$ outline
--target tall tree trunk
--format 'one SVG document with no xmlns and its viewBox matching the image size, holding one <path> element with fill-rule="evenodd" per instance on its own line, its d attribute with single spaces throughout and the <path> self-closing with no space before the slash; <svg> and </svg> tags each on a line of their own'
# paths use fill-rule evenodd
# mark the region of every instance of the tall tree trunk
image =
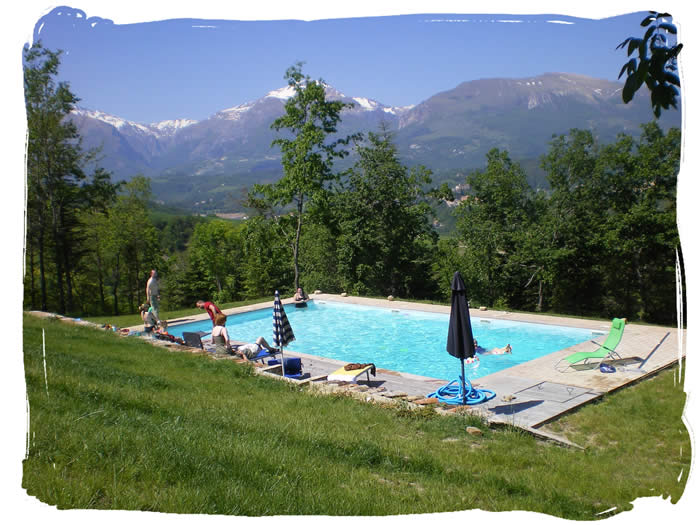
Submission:
<svg viewBox="0 0 700 525">
<path fill-rule="evenodd" d="M 300 240 L 302 225 L 302 215 L 303 211 L 304 195 L 300 194 L 297 206 L 297 212 L 298 214 L 295 241 L 293 248 L 294 270 L 295 274 L 294 281 L 294 286 L 295 292 L 299 287 L 299 266 L 298 261 Z"/>
<path fill-rule="evenodd" d="M 68 241 L 64 242 L 63 252 L 64 272 L 66 288 L 66 306 L 68 312 L 73 312 L 74 310 L 73 290 L 71 273 L 70 254 L 70 250 L 68 246 Z"/>
<path fill-rule="evenodd" d="M 66 304 L 68 312 L 75 312 L 75 304 L 74 299 L 73 288 L 72 275 L 70 269 L 65 272 L 66 290 Z"/>
<path fill-rule="evenodd" d="M 103 313 L 106 311 L 105 295 L 104 290 L 103 271 L 103 267 L 100 252 L 98 247 L 96 252 L 97 266 L 98 288 L 99 292 L 100 308 L 100 312 Z"/>
<path fill-rule="evenodd" d="M 641 248 L 638 248 L 634 254 L 633 261 L 636 280 L 639 293 L 639 303 L 636 310 L 641 314 L 639 316 L 641 321 L 646 321 L 647 311 L 647 294 L 648 286 L 645 286 L 645 282 L 642 270 L 641 257 Z"/>
<path fill-rule="evenodd" d="M 66 311 L 64 289 L 64 272 L 63 268 L 61 251 L 59 246 L 54 246 L 54 256 L 56 268 L 56 286 L 58 293 L 58 301 L 57 312 L 65 315 Z M 60 242 L 57 238 L 57 233 L 54 231 L 54 243 Z"/>
<path fill-rule="evenodd" d="M 65 206 L 61 206 L 58 214 L 59 224 L 59 233 L 61 241 L 61 254 L 63 272 L 63 276 L 65 284 L 65 306 L 68 313 L 74 312 L 73 290 L 71 277 L 72 269 L 71 253 L 72 245 L 71 233 L 70 228 L 66 226 L 67 222 L 66 217 L 66 210 Z"/>
<path fill-rule="evenodd" d="M 40 280 L 41 302 L 41 311 L 48 312 L 47 299 L 47 295 L 46 276 L 45 265 L 44 242 L 44 230 L 40 224 L 39 231 L 38 245 L 39 249 L 39 264 Z"/>
<path fill-rule="evenodd" d="M 135 254 L 133 264 L 133 271 L 131 274 L 131 279 L 129 299 L 129 311 L 133 312 L 137 311 L 138 307 L 141 303 L 139 298 L 141 293 L 145 293 L 145 286 L 142 287 L 139 277 L 139 263 L 138 258 Z M 144 303 L 149 302 L 150 298 L 146 297 Z"/>
<path fill-rule="evenodd" d="M 112 288 L 113 304 L 113 312 L 115 316 L 119 315 L 118 293 L 119 281 L 120 277 L 119 266 L 119 254 L 117 254 L 115 261 L 115 267 L 113 271 L 113 284 Z"/>
<path fill-rule="evenodd" d="M 36 307 L 36 292 L 35 287 L 34 264 L 34 245 L 33 238 L 34 237 L 30 236 L 27 243 L 28 245 L 28 251 L 29 261 L 28 268 L 30 280 L 30 309 L 35 311 Z"/>
<path fill-rule="evenodd" d="M 64 290 L 64 278 L 63 255 L 63 243 L 60 220 L 60 211 L 57 209 L 58 205 L 51 200 L 50 205 L 52 208 L 52 230 L 54 258 L 56 269 L 56 285 L 58 293 L 58 313 L 62 314 L 66 314 L 66 308 Z"/>
</svg>

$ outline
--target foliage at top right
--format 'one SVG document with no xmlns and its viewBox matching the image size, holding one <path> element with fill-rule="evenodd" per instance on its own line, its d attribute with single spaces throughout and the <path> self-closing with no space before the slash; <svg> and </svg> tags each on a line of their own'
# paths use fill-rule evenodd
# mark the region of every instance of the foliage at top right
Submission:
<svg viewBox="0 0 700 525">
<path fill-rule="evenodd" d="M 677 57 L 684 45 L 678 43 L 672 44 L 671 40 L 675 41 L 675 37 L 669 39 L 667 35 L 677 35 L 676 26 L 669 21 L 673 19 L 670 14 L 651 11 L 649 15 L 644 18 L 640 25 L 644 27 L 649 26 L 643 38 L 630 37 L 618 45 L 616 49 L 627 47 L 627 53 L 630 57 L 636 50 L 638 57 L 629 60 L 622 68 L 618 76 L 619 79 L 627 72 L 627 79 L 623 89 L 622 96 L 624 103 L 630 102 L 636 92 L 642 85 L 646 84 L 651 93 L 651 102 L 656 119 L 660 117 L 661 109 L 669 110 L 670 105 L 677 110 L 677 103 L 676 99 L 679 95 L 680 79 L 677 73 Z"/>
</svg>

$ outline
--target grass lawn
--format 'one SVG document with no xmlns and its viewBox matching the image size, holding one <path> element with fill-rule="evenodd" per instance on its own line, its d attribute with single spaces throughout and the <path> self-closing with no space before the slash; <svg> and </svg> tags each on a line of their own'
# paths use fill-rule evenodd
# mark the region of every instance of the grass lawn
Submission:
<svg viewBox="0 0 700 525">
<path fill-rule="evenodd" d="M 587 448 L 583 451 L 545 443 L 517 429 L 490 429 L 472 416 L 441 416 L 432 411 L 375 406 L 341 395 L 320 395 L 291 384 L 255 375 L 247 365 L 152 346 L 142 340 L 68 323 L 24 315 L 24 361 L 30 414 L 28 452 L 23 464 L 23 486 L 29 495 L 60 509 L 130 509 L 162 512 L 246 515 L 384 515 L 481 509 L 491 511 L 525 510 L 576 520 L 596 520 L 631 509 L 634 498 L 659 495 L 676 503 L 684 491 L 690 466 L 690 438 L 681 418 L 686 397 L 675 368 L 604 398 L 548 426 Z M 480 426 L 483 436 L 467 434 L 465 426 Z M 45 366 L 41 336 L 45 334 Z"/>
</svg>

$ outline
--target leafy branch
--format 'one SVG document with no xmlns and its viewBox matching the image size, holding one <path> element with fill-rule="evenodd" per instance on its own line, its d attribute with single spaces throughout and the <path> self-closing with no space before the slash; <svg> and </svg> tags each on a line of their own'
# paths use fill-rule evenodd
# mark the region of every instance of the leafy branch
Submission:
<svg viewBox="0 0 700 525">
<path fill-rule="evenodd" d="M 615 48 L 620 49 L 627 47 L 627 55 L 631 57 L 636 50 L 638 56 L 629 60 L 622 68 L 618 76 L 619 79 L 626 73 L 627 77 L 622 94 L 624 103 L 630 102 L 637 90 L 646 84 L 651 93 L 651 101 L 654 114 L 658 119 L 662 108 L 668 110 L 671 106 L 677 109 L 677 103 L 676 99 L 679 95 L 680 79 L 677 73 L 677 57 L 684 45 L 676 43 L 672 45 L 667 35 L 677 35 L 676 26 L 670 22 L 672 18 L 670 14 L 651 11 L 649 15 L 644 18 L 640 25 L 648 28 L 643 38 L 629 37 Z"/>
</svg>

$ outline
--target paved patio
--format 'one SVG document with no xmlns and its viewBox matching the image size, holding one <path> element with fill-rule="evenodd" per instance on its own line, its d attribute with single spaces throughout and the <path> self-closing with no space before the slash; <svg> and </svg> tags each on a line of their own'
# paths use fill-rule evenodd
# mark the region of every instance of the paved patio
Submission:
<svg viewBox="0 0 700 525">
<path fill-rule="evenodd" d="M 469 407 L 471 411 L 479 413 L 490 423 L 513 425 L 548 438 L 538 428 L 561 415 L 617 389 L 643 379 L 679 362 L 685 355 L 685 330 L 673 328 L 632 324 L 626 325 L 622 340 L 617 349 L 622 359 L 609 361 L 617 370 L 613 373 L 601 373 L 596 364 L 588 366 L 579 365 L 564 372 L 557 371 L 555 365 L 569 354 L 580 351 L 594 351 L 603 342 L 610 328 L 610 321 L 605 322 L 552 316 L 472 309 L 469 313 L 474 317 L 540 323 L 585 328 L 602 335 L 594 339 L 574 346 L 475 380 L 473 386 L 494 391 L 497 397 L 487 402 Z M 371 376 L 370 381 L 359 380 L 357 384 L 365 386 L 345 385 L 349 390 L 359 391 L 369 399 L 405 400 L 419 403 L 447 381 L 377 368 L 376 376 Z M 285 351 L 285 357 L 301 357 L 308 384 L 331 390 L 344 387 L 326 382 L 325 376 L 342 366 L 344 362 L 297 352 Z M 310 294 L 314 301 L 332 301 L 397 309 L 429 311 L 449 314 L 450 307 L 446 306 L 326 294 Z M 224 310 L 226 316 L 274 306 L 271 302 Z M 208 318 L 207 313 L 186 318 L 193 321 Z M 293 301 L 287 298 L 285 304 Z"/>
</svg>

